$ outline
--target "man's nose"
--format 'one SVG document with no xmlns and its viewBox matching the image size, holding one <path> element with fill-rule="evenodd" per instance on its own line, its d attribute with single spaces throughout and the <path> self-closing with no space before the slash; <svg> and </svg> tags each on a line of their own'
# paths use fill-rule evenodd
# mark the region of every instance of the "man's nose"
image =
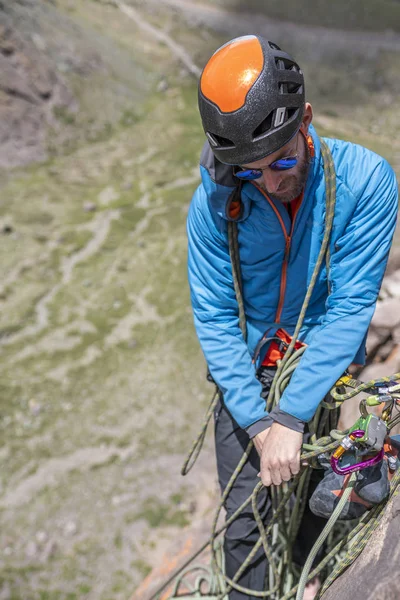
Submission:
<svg viewBox="0 0 400 600">
<path fill-rule="evenodd" d="M 277 191 L 282 180 L 282 177 L 280 173 L 267 168 L 267 169 L 263 170 L 263 181 L 265 186 L 268 191 L 272 193 Z"/>
</svg>

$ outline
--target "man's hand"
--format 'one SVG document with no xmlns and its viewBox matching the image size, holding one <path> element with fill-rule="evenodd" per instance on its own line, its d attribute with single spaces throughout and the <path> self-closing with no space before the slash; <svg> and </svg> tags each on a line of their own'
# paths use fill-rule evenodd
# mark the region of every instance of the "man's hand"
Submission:
<svg viewBox="0 0 400 600">
<path fill-rule="evenodd" d="M 262 450 L 264 443 L 267 438 L 267 437 L 270 432 L 271 427 L 268 428 L 262 431 L 253 438 L 253 442 L 256 449 L 261 459 L 262 454 Z"/>
<path fill-rule="evenodd" d="M 260 456 L 261 462 L 261 468 L 260 473 L 263 484 L 267 487 L 272 484 L 277 485 L 288 481 L 300 471 L 300 458 L 301 448 L 303 441 L 303 434 L 295 431 L 276 422 L 272 426 L 256 435 L 253 439 L 256 448 Z"/>
</svg>

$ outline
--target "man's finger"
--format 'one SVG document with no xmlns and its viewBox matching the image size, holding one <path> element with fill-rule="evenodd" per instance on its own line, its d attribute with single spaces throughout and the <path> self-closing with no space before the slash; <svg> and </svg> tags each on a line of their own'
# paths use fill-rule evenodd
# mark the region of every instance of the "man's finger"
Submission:
<svg viewBox="0 0 400 600">
<path fill-rule="evenodd" d="M 299 456 L 294 459 L 294 460 L 290 462 L 290 470 L 293 475 L 297 475 L 299 473 L 300 469 L 300 456 Z"/>
<path fill-rule="evenodd" d="M 276 486 L 277 486 L 281 485 L 282 481 L 282 479 L 281 474 L 279 470 L 273 470 L 271 473 L 271 477 L 272 483 Z"/>
<path fill-rule="evenodd" d="M 286 482 L 290 481 L 292 477 L 292 473 L 289 467 L 289 465 L 282 465 L 280 469 L 280 474 L 283 481 Z"/>
<path fill-rule="evenodd" d="M 262 482 L 265 487 L 269 487 L 270 486 L 272 482 L 271 475 L 271 471 L 269 467 L 265 464 L 261 465 L 260 473 Z"/>
</svg>

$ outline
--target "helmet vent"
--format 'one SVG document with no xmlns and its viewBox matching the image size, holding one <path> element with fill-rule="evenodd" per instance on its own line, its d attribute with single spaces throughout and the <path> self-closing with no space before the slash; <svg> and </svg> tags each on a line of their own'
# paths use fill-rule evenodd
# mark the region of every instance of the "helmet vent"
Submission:
<svg viewBox="0 0 400 600">
<path fill-rule="evenodd" d="M 270 48 L 274 50 L 276 50 L 280 51 L 281 49 L 278 45 L 273 42 L 269 41 L 268 43 Z"/>
<path fill-rule="evenodd" d="M 293 117 L 297 114 L 299 109 L 297 108 L 288 108 L 287 111 L 287 121 L 290 121 L 292 117 Z"/>
<path fill-rule="evenodd" d="M 216 146 L 234 148 L 235 146 L 234 142 L 231 140 L 222 136 L 220 136 L 214 133 L 208 132 L 207 131 L 207 136 L 210 141 L 211 141 L 212 145 Z"/>
<path fill-rule="evenodd" d="M 269 113 L 269 114 L 257 127 L 254 131 L 253 134 L 253 140 L 255 140 L 261 137 L 271 129 L 273 116 L 273 111 Z"/>
<path fill-rule="evenodd" d="M 287 70 L 296 72 L 300 73 L 300 69 L 298 65 L 291 60 L 286 58 L 279 57 L 275 57 L 275 63 L 278 70 Z"/>
<path fill-rule="evenodd" d="M 291 82 L 293 83 L 287 82 L 281 82 L 279 85 L 279 93 L 282 94 L 302 94 L 303 92 L 303 88 L 302 84 Z"/>
<path fill-rule="evenodd" d="M 236 38 L 216 51 L 204 68 L 198 90 L 199 107 L 203 128 L 208 140 L 207 148 L 221 163 L 229 165 L 249 164 L 272 154 L 287 144 L 297 133 L 302 124 L 305 107 L 305 88 L 304 77 L 296 59 L 282 50 L 274 41 L 270 41 L 260 35 L 253 35 Z"/>
</svg>

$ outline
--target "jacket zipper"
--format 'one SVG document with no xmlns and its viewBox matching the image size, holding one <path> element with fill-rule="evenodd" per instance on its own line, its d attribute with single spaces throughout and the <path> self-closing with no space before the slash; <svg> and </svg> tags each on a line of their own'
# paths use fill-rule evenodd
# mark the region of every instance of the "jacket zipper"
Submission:
<svg viewBox="0 0 400 600">
<path fill-rule="evenodd" d="M 264 196 L 274 211 L 281 225 L 285 240 L 285 250 L 281 274 L 280 293 L 278 305 L 275 318 L 275 321 L 278 325 L 280 322 L 283 306 L 286 288 L 287 278 L 287 270 L 290 251 L 291 240 L 294 228 L 295 221 L 300 207 L 297 210 L 293 220 L 292 219 L 290 234 L 288 235 L 282 218 L 277 209 L 264 190 L 254 183 L 253 184 Z"/>
<path fill-rule="evenodd" d="M 280 294 L 278 306 L 275 318 L 276 323 L 280 323 L 281 315 L 283 307 L 284 300 L 286 288 L 287 278 L 287 272 L 288 262 L 290 251 L 291 237 L 286 235 L 285 248 L 284 258 L 283 260 L 281 277 Z"/>
</svg>

